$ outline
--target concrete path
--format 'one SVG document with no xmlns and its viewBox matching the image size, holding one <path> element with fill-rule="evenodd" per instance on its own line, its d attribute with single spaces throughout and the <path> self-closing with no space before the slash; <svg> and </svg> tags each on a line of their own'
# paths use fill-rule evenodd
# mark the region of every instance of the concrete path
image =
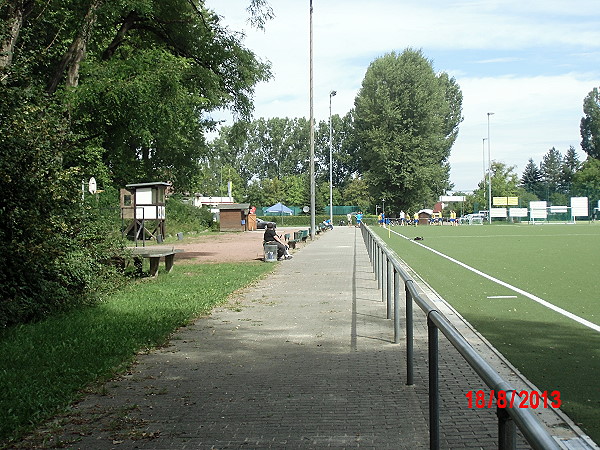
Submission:
<svg viewBox="0 0 600 450">
<path fill-rule="evenodd" d="M 429 447 L 426 348 L 426 332 L 423 314 L 416 314 L 415 347 L 415 386 L 406 386 L 404 344 L 393 344 L 393 328 L 373 275 L 359 229 L 338 227 L 295 252 L 294 259 L 279 263 L 274 273 L 237 296 L 230 304 L 178 332 L 168 347 L 141 356 L 131 373 L 106 385 L 97 395 L 90 395 L 75 408 L 75 417 L 64 428 L 63 440 L 68 448 L 97 449 L 124 449 L 331 448 L 416 449 Z M 491 409 L 467 409 L 466 391 L 486 388 L 455 351 L 441 339 L 441 382 L 443 386 L 441 424 L 443 448 L 497 448 L 495 411 Z"/>
</svg>

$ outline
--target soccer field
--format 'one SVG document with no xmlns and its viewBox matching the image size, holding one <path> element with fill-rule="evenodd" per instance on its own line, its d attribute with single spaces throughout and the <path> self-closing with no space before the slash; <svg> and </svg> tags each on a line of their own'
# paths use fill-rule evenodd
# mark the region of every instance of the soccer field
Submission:
<svg viewBox="0 0 600 450">
<path fill-rule="evenodd" d="M 373 228 L 400 257 L 496 347 L 505 357 L 542 390 L 560 390 L 563 402 L 562 409 L 596 441 L 600 441 L 600 223 L 579 223 L 575 225 L 513 225 L 392 227 L 391 231 L 377 227 Z M 413 241 L 416 236 L 423 237 L 423 241 Z"/>
</svg>

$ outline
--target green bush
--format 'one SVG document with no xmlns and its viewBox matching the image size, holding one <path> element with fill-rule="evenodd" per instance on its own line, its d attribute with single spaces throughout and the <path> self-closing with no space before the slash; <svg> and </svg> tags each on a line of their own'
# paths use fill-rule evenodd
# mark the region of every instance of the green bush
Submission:
<svg viewBox="0 0 600 450">
<path fill-rule="evenodd" d="M 175 195 L 168 198 L 166 202 L 166 225 L 168 234 L 174 234 L 180 232 L 193 232 L 204 231 L 208 229 L 214 229 L 215 225 L 212 213 L 206 208 L 198 208 L 189 203 L 184 202 L 180 196 Z"/>
<path fill-rule="evenodd" d="M 271 221 L 276 223 L 280 228 L 281 226 L 288 227 L 310 227 L 310 215 L 294 216 L 276 216 L 270 215 L 268 216 L 261 216 L 260 218 L 266 221 Z M 345 223 L 347 220 L 347 215 L 333 215 L 333 225 L 337 227 L 342 219 Z M 316 215 L 315 220 L 316 224 L 318 224 L 329 219 L 329 215 Z M 363 216 L 363 221 L 368 221 L 373 218 L 367 215 Z M 353 217 L 353 223 L 355 223 L 354 215 Z"/>
<path fill-rule="evenodd" d="M 27 92 L 4 89 L 0 91 L 0 147 L 4 150 L 0 161 L 0 186 L 3 196 L 0 206 L 0 284 L 0 330 L 11 325 L 39 319 L 57 311 L 62 311 L 91 300 L 105 284 L 104 282 L 116 276 L 115 271 L 104 264 L 120 245 L 112 236 L 109 223 L 101 219 L 93 196 L 85 201 L 81 200 L 81 179 L 88 178 L 76 167 L 64 167 L 69 153 L 76 151 L 62 111 L 48 103 L 40 103 L 44 98 L 43 92 Z"/>
</svg>

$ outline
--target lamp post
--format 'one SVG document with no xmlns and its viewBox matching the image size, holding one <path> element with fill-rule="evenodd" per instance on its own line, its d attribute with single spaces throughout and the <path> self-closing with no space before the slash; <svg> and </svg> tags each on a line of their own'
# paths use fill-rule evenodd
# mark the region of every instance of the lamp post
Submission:
<svg viewBox="0 0 600 450">
<path fill-rule="evenodd" d="M 490 116 L 495 114 L 492 112 L 488 112 L 487 115 L 488 135 L 487 139 L 488 147 L 488 217 L 490 225 L 491 223 L 491 214 L 492 205 L 491 182 L 492 171 L 491 162 L 490 138 Z"/>
<path fill-rule="evenodd" d="M 485 154 L 485 143 L 487 139 L 488 138 L 483 138 L 483 142 L 482 147 L 483 147 L 482 151 L 483 161 L 483 194 L 484 204 L 487 204 L 486 197 L 486 190 L 487 192 L 486 185 L 486 175 Z"/>
<path fill-rule="evenodd" d="M 313 9 L 312 0 L 310 0 L 309 41 L 309 76 L 310 84 L 309 88 L 310 106 L 310 186 L 310 210 L 311 214 L 310 229 L 311 239 L 314 239 L 316 226 L 315 219 L 315 209 L 316 205 L 315 198 L 315 183 L 314 138 L 314 127 L 313 104 Z"/>
<path fill-rule="evenodd" d="M 333 183 L 332 174 L 333 170 L 332 168 L 333 164 L 332 155 L 332 138 L 333 134 L 332 123 L 332 97 L 338 93 L 334 90 L 332 90 L 329 95 L 329 126 L 330 130 L 329 143 L 329 190 L 329 194 L 330 217 L 330 221 L 333 226 Z"/>
</svg>

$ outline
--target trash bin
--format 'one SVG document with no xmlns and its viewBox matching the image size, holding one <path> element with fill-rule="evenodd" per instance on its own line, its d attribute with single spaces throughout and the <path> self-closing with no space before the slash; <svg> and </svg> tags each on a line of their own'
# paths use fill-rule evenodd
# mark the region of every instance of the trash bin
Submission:
<svg viewBox="0 0 600 450">
<path fill-rule="evenodd" d="M 264 261 L 267 262 L 273 262 L 277 261 L 277 252 L 278 248 L 276 244 L 272 244 L 268 243 L 264 245 Z"/>
</svg>

